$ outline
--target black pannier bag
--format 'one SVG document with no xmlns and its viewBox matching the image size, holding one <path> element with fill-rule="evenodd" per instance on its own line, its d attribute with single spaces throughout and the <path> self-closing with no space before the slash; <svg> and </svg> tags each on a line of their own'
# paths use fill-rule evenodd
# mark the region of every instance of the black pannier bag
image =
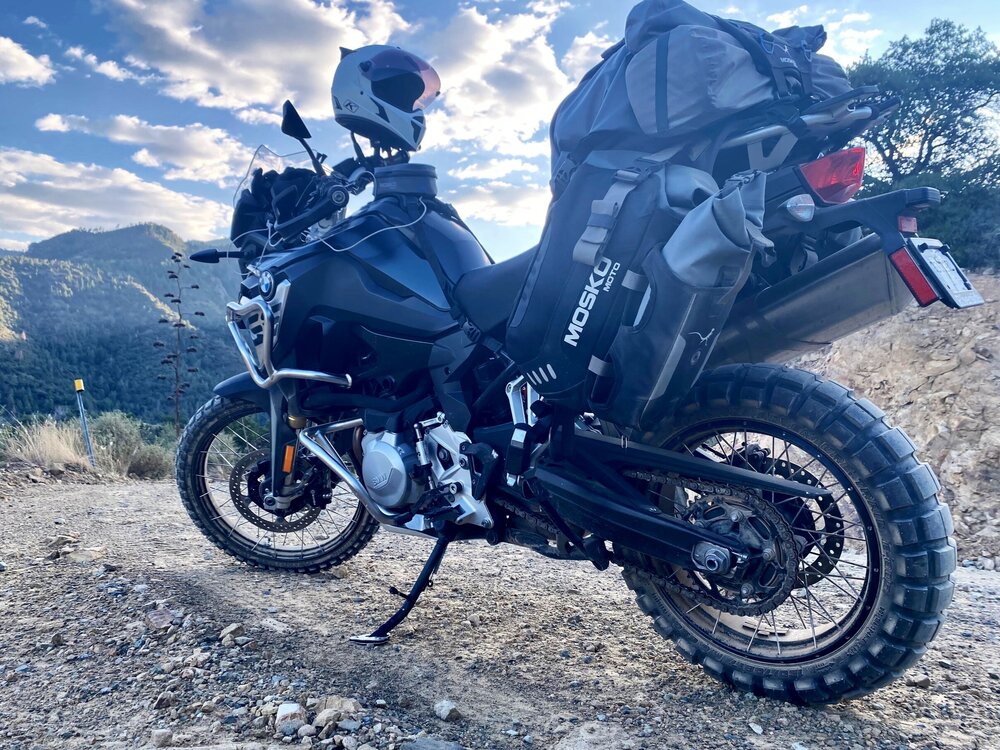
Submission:
<svg viewBox="0 0 1000 750">
<path fill-rule="evenodd" d="M 580 411 L 590 411 L 621 426 L 646 428 L 664 415 L 687 392 L 703 368 L 738 291 L 746 281 L 755 252 L 768 243 L 761 233 L 765 176 L 757 172 L 729 182 L 720 192 L 709 174 L 690 168 L 666 163 L 662 154 L 639 160 L 633 168 L 612 170 L 583 163 L 551 209 L 542 241 L 509 324 L 506 348 L 535 390 L 549 402 Z"/>
<path fill-rule="evenodd" d="M 625 427 L 647 429 L 666 416 L 699 376 L 736 297 L 750 272 L 755 253 L 771 245 L 761 233 L 765 177 L 752 162 L 720 191 L 711 173 L 723 140 L 735 131 L 779 121 L 790 125 L 806 107 L 852 90 L 846 76 L 836 62 L 817 53 L 827 39 L 822 27 L 793 27 L 771 33 L 750 24 L 713 17 L 680 0 L 644 0 L 629 13 L 624 41 L 612 48 L 558 108 L 551 127 L 553 200 L 539 249 L 526 278 L 508 328 L 506 348 L 533 387 L 551 403 L 592 413 Z"/>
</svg>

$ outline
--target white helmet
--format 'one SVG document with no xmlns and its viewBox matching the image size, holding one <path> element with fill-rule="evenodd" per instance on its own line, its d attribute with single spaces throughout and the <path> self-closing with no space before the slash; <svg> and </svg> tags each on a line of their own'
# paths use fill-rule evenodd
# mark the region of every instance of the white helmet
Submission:
<svg viewBox="0 0 1000 750">
<path fill-rule="evenodd" d="M 332 97 L 336 121 L 350 131 L 369 140 L 377 148 L 413 151 L 418 149 L 426 130 L 423 110 L 432 103 L 440 93 L 440 78 L 434 69 L 425 61 L 394 46 L 373 45 L 353 50 L 341 49 L 342 57 L 334 75 Z"/>
</svg>

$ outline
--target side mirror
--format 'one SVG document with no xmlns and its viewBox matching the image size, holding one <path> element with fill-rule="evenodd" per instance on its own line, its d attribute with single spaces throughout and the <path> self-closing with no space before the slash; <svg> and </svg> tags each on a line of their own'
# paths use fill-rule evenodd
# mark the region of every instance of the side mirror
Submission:
<svg viewBox="0 0 1000 750">
<path fill-rule="evenodd" d="M 311 138 L 310 132 L 292 103 L 286 99 L 283 105 L 283 113 L 281 127 L 282 133 L 298 140 L 303 140 Z"/>
</svg>

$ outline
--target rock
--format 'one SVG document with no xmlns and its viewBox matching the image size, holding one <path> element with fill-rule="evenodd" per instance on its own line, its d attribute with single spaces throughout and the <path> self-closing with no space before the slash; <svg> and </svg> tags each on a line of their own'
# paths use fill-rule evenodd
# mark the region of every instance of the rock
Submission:
<svg viewBox="0 0 1000 750">
<path fill-rule="evenodd" d="M 931 679 L 926 673 L 917 673 L 906 677 L 905 682 L 907 686 L 920 688 L 923 689 L 928 689 L 931 685 Z"/>
<path fill-rule="evenodd" d="M 320 728 L 326 727 L 327 725 L 337 723 L 340 719 L 342 714 L 337 708 L 328 708 L 319 712 L 316 716 L 313 722 L 313 726 Z"/>
<path fill-rule="evenodd" d="M 454 742 L 446 741 L 431 737 L 425 737 L 404 743 L 400 746 L 400 750 L 466 750 L 463 746 Z"/>
<path fill-rule="evenodd" d="M 990 670 L 987 674 L 990 679 L 996 680 L 1000 680 L 1000 672 L 999 672 L 995 670 Z"/>
<path fill-rule="evenodd" d="M 1 573 L 5 572 L 7 568 L 5 564 L 1 559 L 0 562 L 0 573 Z"/>
<path fill-rule="evenodd" d="M 355 699 L 336 696 L 326 696 L 319 699 L 316 704 L 316 710 L 318 713 L 328 709 L 334 709 L 340 712 L 342 716 L 350 714 L 357 714 L 361 712 L 362 708 L 361 704 Z"/>
<path fill-rule="evenodd" d="M 763 735 L 764 731 L 763 727 L 758 723 L 751 721 L 748 725 L 751 730 L 757 735 Z"/>
<path fill-rule="evenodd" d="M 151 733 L 151 742 L 154 747 L 166 747 L 172 744 L 173 738 L 173 734 L 171 730 L 167 729 L 154 729 Z"/>
<path fill-rule="evenodd" d="M 74 550 L 62 556 L 66 560 L 73 563 L 84 563 L 96 561 L 104 556 L 108 550 L 104 547 L 92 547 L 84 549 Z"/>
<path fill-rule="evenodd" d="M 346 732 L 356 732 L 361 726 L 361 722 L 356 720 L 346 719 L 338 722 L 336 727 Z"/>
<path fill-rule="evenodd" d="M 65 645 L 66 641 L 62 633 L 57 631 L 51 637 L 50 642 L 53 647 L 57 647 Z"/>
<path fill-rule="evenodd" d="M 145 618 L 146 625 L 153 630 L 165 630 L 171 626 L 173 619 L 173 613 L 169 609 L 161 608 L 157 608 L 146 613 Z"/>
<path fill-rule="evenodd" d="M 290 702 L 279 704 L 275 719 L 275 730 L 287 737 L 295 735 L 298 731 L 306 722 L 306 711 L 304 707 L 298 703 Z"/>
<path fill-rule="evenodd" d="M 234 638 L 245 635 L 245 629 L 242 623 L 233 623 L 223 629 L 219 635 L 219 640 L 223 641 L 228 637 Z"/>
<path fill-rule="evenodd" d="M 162 691 L 153 703 L 153 709 L 165 709 L 175 704 L 175 695 L 170 691 Z"/>
<path fill-rule="evenodd" d="M 317 734 L 316 728 L 312 725 L 308 724 L 304 724 L 299 728 L 297 733 L 300 738 L 310 737 Z"/>
<path fill-rule="evenodd" d="M 436 703 L 434 707 L 435 714 L 441 719 L 448 722 L 460 720 L 463 716 L 454 702 L 444 699 Z"/>
</svg>

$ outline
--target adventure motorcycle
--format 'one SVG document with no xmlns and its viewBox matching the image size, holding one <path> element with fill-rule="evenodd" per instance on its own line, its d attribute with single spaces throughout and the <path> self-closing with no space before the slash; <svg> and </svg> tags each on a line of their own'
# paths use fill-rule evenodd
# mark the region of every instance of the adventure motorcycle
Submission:
<svg viewBox="0 0 1000 750">
<path fill-rule="evenodd" d="M 918 237 L 916 213 L 941 201 L 939 192 L 926 188 L 849 201 L 862 185 L 864 151 L 843 146 L 887 112 L 866 89 L 804 114 L 795 133 L 778 124 L 734 134 L 719 148 L 718 171 L 734 155 L 793 135 L 796 144 L 754 168 L 768 172 L 765 232 L 778 249 L 755 264 L 701 378 L 673 415 L 642 434 L 546 402 L 504 350 L 505 329 L 535 250 L 495 265 L 451 207 L 437 199 L 433 168 L 408 163 L 406 143 L 327 168 L 307 143 L 311 134 L 288 102 L 281 130 L 303 143 L 314 169 L 256 170 L 235 211 L 232 236 L 237 249 L 201 251 L 192 260 L 238 259 L 244 275 L 237 300 L 228 305 L 228 324 L 248 371 L 222 383 L 186 426 L 178 451 L 177 478 L 184 506 L 207 538 L 241 561 L 269 569 L 313 573 L 356 556 L 380 527 L 436 539 L 432 554 L 398 612 L 359 643 L 382 644 L 413 607 L 453 541 L 475 539 L 520 545 L 552 558 L 620 566 L 642 609 L 685 657 L 735 688 L 794 702 L 821 703 L 862 695 L 897 677 L 922 654 L 939 629 L 952 595 L 956 551 L 949 512 L 937 497 L 939 484 L 910 441 L 874 404 L 810 373 L 778 364 L 894 314 L 912 302 L 963 308 L 982 301 L 940 241 Z M 347 201 L 373 183 L 375 200 L 347 219 Z"/>
</svg>

